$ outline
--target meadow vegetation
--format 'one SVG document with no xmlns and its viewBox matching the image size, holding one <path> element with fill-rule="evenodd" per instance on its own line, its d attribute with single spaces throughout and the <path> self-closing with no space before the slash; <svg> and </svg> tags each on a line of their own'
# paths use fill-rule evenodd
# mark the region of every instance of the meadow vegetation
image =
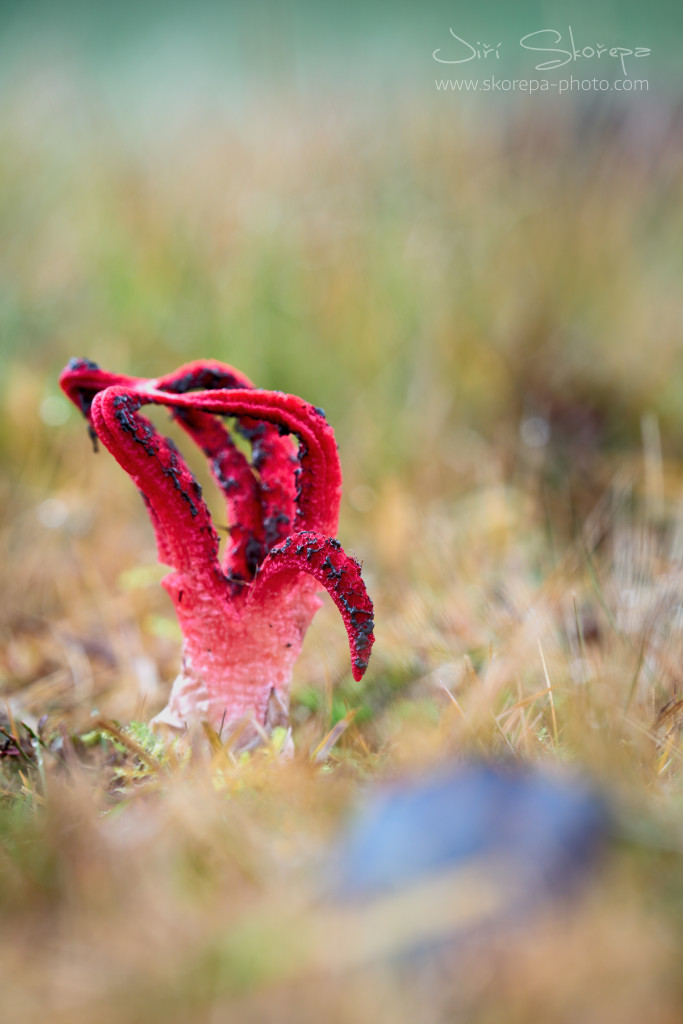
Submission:
<svg viewBox="0 0 683 1024">
<path fill-rule="evenodd" d="M 382 117 L 342 97 L 255 100 L 249 117 L 205 112 L 145 134 L 124 131 L 81 83 L 35 77 L 17 83 L 0 112 L 0 450 L 1 722 L 0 875 L 2 1004 L 12 1020 L 33 1020 L 47 1006 L 51 1022 L 341 1021 L 679 1022 L 683 1013 L 683 774 L 681 668 L 683 653 L 683 390 L 680 285 L 683 257 L 683 136 L 680 117 L 665 106 L 552 110 L 544 104 L 474 116 L 455 97 L 391 102 Z M 343 626 L 328 600 L 307 636 L 291 703 L 296 757 L 283 762 L 275 745 L 238 758 L 213 735 L 188 747 L 160 743 L 143 724 L 162 707 L 176 671 L 180 639 L 143 507 L 128 478 L 104 451 L 95 456 L 84 425 L 56 387 L 60 368 L 76 354 L 116 371 L 152 377 L 198 357 L 235 364 L 260 386 L 292 392 L 325 409 L 338 439 L 345 482 L 339 538 L 360 560 L 376 613 L 376 645 L 363 683 L 352 681 Z M 577 899 L 532 916 L 513 937 L 447 954 L 438 971 L 411 973 L 383 963 L 349 971 L 334 920 L 315 900 L 320 865 L 366 786 L 471 757 L 519 760 L 588 777 L 616 810 L 614 836 L 595 874 Z M 215 510 L 218 498 L 197 459 L 192 463 Z"/>
</svg>

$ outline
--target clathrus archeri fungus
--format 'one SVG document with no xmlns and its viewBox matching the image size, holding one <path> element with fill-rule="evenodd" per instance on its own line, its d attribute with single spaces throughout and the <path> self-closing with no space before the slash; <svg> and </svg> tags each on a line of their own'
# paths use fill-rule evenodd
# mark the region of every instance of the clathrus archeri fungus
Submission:
<svg viewBox="0 0 683 1024">
<path fill-rule="evenodd" d="M 291 673 L 312 617 L 321 603 L 317 591 L 324 587 L 340 611 L 349 637 L 353 676 L 358 681 L 366 670 L 374 638 L 373 606 L 361 578 L 359 563 L 346 555 L 336 537 L 341 491 L 341 474 L 334 434 L 321 410 L 290 394 L 256 389 L 246 377 L 229 366 L 213 361 L 193 362 L 162 378 L 146 380 L 108 373 L 87 359 L 72 359 L 59 378 L 63 390 L 86 417 L 95 447 L 99 439 L 138 486 L 155 529 L 159 559 L 175 570 L 162 581 L 173 602 L 183 634 L 182 667 L 167 705 L 154 722 L 179 730 L 202 720 L 225 737 L 243 722 L 253 721 L 252 735 L 287 722 Z M 161 436 L 140 410 L 143 405 L 163 406 L 205 454 L 214 478 L 226 502 L 230 537 L 222 563 L 219 557 L 219 541 L 199 486 L 171 439 Z M 231 431 L 251 444 L 251 460 L 233 440 Z"/>
</svg>

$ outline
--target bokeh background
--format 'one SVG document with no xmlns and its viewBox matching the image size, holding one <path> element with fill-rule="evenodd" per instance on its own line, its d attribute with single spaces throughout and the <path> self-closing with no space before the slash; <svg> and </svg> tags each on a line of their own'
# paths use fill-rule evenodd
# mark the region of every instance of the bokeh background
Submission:
<svg viewBox="0 0 683 1024">
<path fill-rule="evenodd" d="M 58 757 L 46 780 L 5 757 L 2 898 L 17 927 L 2 944 L 10 1002 L 28 1020 L 46 998 L 56 1020 L 249 1019 L 314 1019 L 332 998 L 339 1020 L 453 1019 L 454 1005 L 475 1020 L 679 1020 L 681 936 L 680 709 L 683 398 L 683 137 L 680 4 L 453 4 L 273 3 L 0 4 L 0 678 L 10 717 L 55 737 L 88 767 L 67 785 Z M 377 642 L 364 684 L 352 683 L 343 627 L 330 603 L 315 620 L 297 671 L 292 717 L 301 761 L 279 772 L 268 762 L 245 767 L 247 793 L 229 826 L 212 783 L 199 802 L 166 793 L 156 770 L 141 783 L 168 798 L 152 805 L 155 825 L 139 829 L 138 777 L 84 752 L 96 718 L 126 726 L 159 710 L 177 667 L 180 635 L 159 581 L 153 537 L 134 487 L 106 454 L 93 455 L 84 425 L 57 388 L 58 373 L 72 355 L 85 355 L 111 370 L 151 377 L 202 356 L 232 362 L 260 386 L 293 392 L 324 408 L 338 438 L 346 484 L 339 537 L 360 559 L 377 608 Z M 265 851 L 281 850 L 287 864 L 327 836 L 361 781 L 474 753 L 574 765 L 596 779 L 654 845 L 626 849 L 572 920 L 538 924 L 494 977 L 474 971 L 457 1000 L 446 984 L 395 993 L 395 981 L 306 980 L 306 959 L 284 983 L 271 947 L 290 919 L 279 915 L 283 870 Z M 517 43 L 529 31 L 570 26 L 583 45 L 649 46 L 653 54 L 628 69 L 648 90 L 478 94 L 436 89 L 437 78 L 543 77 Z M 449 27 L 468 40 L 502 44 L 498 64 L 471 61 L 456 72 L 431 56 L 449 45 Z M 346 715 L 350 723 L 327 764 L 326 797 L 305 758 Z M 623 78 L 600 60 L 549 72 L 546 77 Z M 233 798 L 246 787 L 231 762 L 220 762 L 224 788 Z M 115 804 L 127 829 L 100 834 L 99 817 Z M 155 915 L 165 923 L 130 941 L 130 921 Z M 600 964 L 587 954 L 597 934 L 605 953 Z M 192 463 L 212 503 L 215 497 L 199 463 Z M 249 863 L 259 883 L 243 895 Z M 44 942 L 47 921 L 60 940 Z"/>
</svg>

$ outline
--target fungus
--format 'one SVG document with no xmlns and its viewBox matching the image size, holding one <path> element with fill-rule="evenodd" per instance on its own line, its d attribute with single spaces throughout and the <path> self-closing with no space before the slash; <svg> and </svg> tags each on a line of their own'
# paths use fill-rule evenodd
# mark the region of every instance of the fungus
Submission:
<svg viewBox="0 0 683 1024">
<path fill-rule="evenodd" d="M 290 679 L 306 630 L 321 602 L 317 592 L 324 587 L 340 611 L 348 634 L 353 676 L 359 681 L 366 669 L 374 639 L 373 605 L 365 589 L 358 562 L 348 556 L 335 538 L 341 493 L 341 472 L 334 435 L 321 410 L 290 394 L 259 389 L 232 367 L 213 361 L 193 362 L 166 376 L 149 380 L 108 373 L 87 359 L 72 359 L 59 377 L 62 389 L 87 419 L 93 444 L 106 447 L 139 488 L 155 530 L 159 560 L 174 570 L 162 582 L 173 603 L 183 633 L 182 666 L 165 708 L 153 722 L 180 731 L 201 720 L 226 736 L 245 720 L 254 722 L 250 739 L 288 721 Z M 230 538 L 221 561 L 218 537 L 199 485 L 172 441 L 162 436 L 140 410 L 145 405 L 163 406 L 203 452 L 226 503 Z M 232 439 L 231 429 L 251 443 L 251 461 Z"/>
</svg>

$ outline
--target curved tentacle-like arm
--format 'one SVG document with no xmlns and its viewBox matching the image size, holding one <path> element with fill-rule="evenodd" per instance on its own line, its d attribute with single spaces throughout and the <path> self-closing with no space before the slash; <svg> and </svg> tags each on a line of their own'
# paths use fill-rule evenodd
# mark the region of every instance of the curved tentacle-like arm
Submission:
<svg viewBox="0 0 683 1024">
<path fill-rule="evenodd" d="M 191 362 L 180 367 L 171 373 L 149 382 L 157 389 L 167 391 L 177 394 L 184 394 L 190 391 L 224 389 L 254 389 L 254 383 L 245 375 L 230 365 L 214 360 L 202 360 Z"/>
<path fill-rule="evenodd" d="M 85 416 L 89 416 L 92 400 L 97 393 L 110 386 L 119 385 L 131 388 L 140 388 L 148 383 L 145 379 L 112 373 L 102 369 L 93 361 L 83 358 L 76 357 L 71 359 L 60 375 L 59 382 L 62 389 L 70 400 L 82 411 Z"/>
<path fill-rule="evenodd" d="M 92 423 L 97 435 L 142 492 L 155 527 L 160 559 L 178 570 L 201 578 L 203 583 L 222 580 L 218 557 L 218 540 L 199 486 L 172 442 L 158 434 L 153 425 L 137 411 L 148 395 L 122 386 L 111 386 L 93 396 L 91 412 Z"/>
<path fill-rule="evenodd" d="M 346 555 L 339 542 L 313 531 L 302 531 L 289 537 L 284 544 L 273 549 L 265 560 L 248 597 L 248 603 L 261 601 L 264 593 L 276 580 L 282 581 L 282 577 L 293 577 L 302 572 L 313 576 L 329 593 L 341 614 L 348 634 L 354 679 L 359 681 L 366 670 L 374 640 L 374 610 L 361 576 L 358 561 Z"/>
<path fill-rule="evenodd" d="M 108 387 L 115 385 L 125 386 L 132 389 L 136 389 L 148 383 L 143 379 L 104 371 L 94 362 L 84 358 L 76 357 L 71 359 L 59 377 L 59 384 L 67 396 L 79 410 L 88 422 L 90 436 L 97 451 L 97 435 L 92 425 L 91 410 L 93 400 L 96 394 Z"/>
<path fill-rule="evenodd" d="M 324 418 L 323 412 L 295 396 L 255 389 L 245 390 L 228 390 L 195 392 L 190 396 L 181 395 L 173 396 L 161 391 L 151 391 L 145 394 L 145 400 L 159 404 L 193 408 L 228 416 L 250 417 L 276 424 L 281 431 L 293 433 L 300 439 L 300 445 L 297 456 L 299 467 L 297 511 L 295 526 L 297 531 L 310 529 L 330 535 L 336 534 L 341 493 L 341 472 L 334 434 Z"/>
<path fill-rule="evenodd" d="M 296 514 L 297 478 L 301 471 L 294 446 L 287 435 L 289 431 L 281 424 L 277 426 L 248 417 L 237 417 L 237 428 L 253 445 L 253 467 L 259 476 L 254 476 L 246 459 L 233 443 L 227 431 L 208 414 L 173 404 L 172 414 L 209 459 L 211 471 L 226 499 L 232 526 L 232 543 L 227 559 L 226 571 L 237 578 L 251 579 L 256 565 L 271 548 L 283 540 L 292 530 Z M 212 360 L 198 361 L 186 364 L 170 374 L 151 380 L 103 371 L 89 359 L 72 359 L 60 378 L 61 387 L 89 422 L 92 439 L 96 446 L 97 436 L 92 424 L 91 409 L 94 396 L 107 387 L 115 385 L 127 386 L 141 394 L 154 390 L 183 395 L 196 390 L 253 389 L 253 384 L 246 376 L 227 364 Z"/>
<path fill-rule="evenodd" d="M 287 435 L 288 431 L 265 421 L 249 417 L 238 417 L 236 430 L 252 444 L 252 465 L 257 474 L 263 512 L 264 555 L 293 531 L 296 514 L 296 476 L 298 463 L 295 446 Z"/>
<path fill-rule="evenodd" d="M 237 429 L 253 446 L 253 466 L 260 476 L 257 483 L 262 505 L 262 556 L 291 532 L 296 510 L 296 485 L 295 478 L 296 450 L 284 431 L 270 424 L 247 417 L 238 418 Z M 212 360 L 191 362 L 154 382 L 158 389 L 180 394 L 198 390 L 254 389 L 253 383 L 243 374 L 228 365 Z M 203 448 L 201 440 L 195 435 L 194 440 Z"/>
<path fill-rule="evenodd" d="M 232 442 L 228 433 L 213 415 L 190 409 L 175 408 L 171 412 L 208 458 L 212 474 L 225 497 L 231 526 L 231 545 L 227 557 L 226 569 L 230 575 L 243 580 L 250 580 L 267 550 L 264 543 L 263 511 L 259 482 L 251 471 L 248 461 Z M 92 423 L 91 409 L 95 395 L 113 385 L 124 386 L 141 396 L 152 387 L 174 393 L 183 394 L 195 388 L 253 388 L 252 382 L 247 377 L 228 365 L 211 360 L 186 364 L 172 373 L 152 381 L 104 371 L 95 363 L 82 357 L 71 360 L 59 378 L 64 391 L 88 421 L 93 442 L 97 443 L 97 433 Z M 157 538 L 160 555 L 165 561 L 169 560 L 168 546 L 162 533 L 157 528 Z M 148 502 L 148 512 L 158 528 L 158 517 Z"/>
<path fill-rule="evenodd" d="M 258 482 L 252 471 L 244 454 L 235 446 L 226 430 L 214 415 L 192 409 L 176 408 L 174 417 L 207 457 L 212 474 L 226 500 L 230 525 L 231 544 L 225 560 L 225 569 L 229 576 L 244 581 L 251 580 L 265 554 L 264 545 L 263 511 Z"/>
</svg>

